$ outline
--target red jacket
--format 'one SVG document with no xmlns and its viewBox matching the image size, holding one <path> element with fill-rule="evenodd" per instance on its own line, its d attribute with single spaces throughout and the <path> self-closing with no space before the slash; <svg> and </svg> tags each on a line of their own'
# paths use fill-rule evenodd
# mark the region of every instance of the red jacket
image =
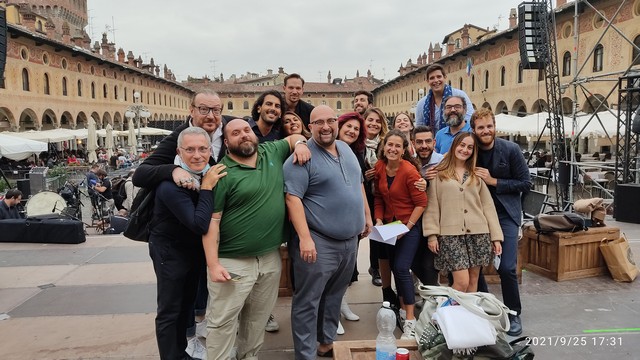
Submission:
<svg viewBox="0 0 640 360">
<path fill-rule="evenodd" d="M 375 184 L 374 209 L 375 219 L 381 219 L 386 223 L 391 222 L 394 218 L 401 221 L 406 225 L 415 207 L 427 207 L 427 196 L 424 191 L 420 191 L 414 186 L 415 182 L 421 179 L 421 175 L 412 163 L 402 160 L 390 189 L 388 187 L 385 161 L 379 160 L 375 166 Z"/>
</svg>

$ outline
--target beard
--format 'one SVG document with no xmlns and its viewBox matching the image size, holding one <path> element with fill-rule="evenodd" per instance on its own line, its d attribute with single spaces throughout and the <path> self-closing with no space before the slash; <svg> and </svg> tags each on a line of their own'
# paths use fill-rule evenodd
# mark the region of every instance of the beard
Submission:
<svg viewBox="0 0 640 360">
<path fill-rule="evenodd" d="M 332 145 L 335 142 L 336 138 L 336 132 L 332 132 L 329 139 L 325 139 L 330 136 L 328 134 L 324 135 L 318 134 L 318 136 L 314 136 L 314 141 L 319 145 L 323 147 L 327 147 Z"/>
<path fill-rule="evenodd" d="M 239 157 L 246 158 L 253 156 L 256 152 L 258 147 L 258 141 L 244 141 L 238 145 L 230 146 L 228 148 L 229 153 Z"/>
<path fill-rule="evenodd" d="M 462 122 L 463 121 L 463 117 L 460 115 L 456 113 L 449 115 L 446 121 L 447 125 L 451 127 L 455 127 L 459 126 Z"/>
</svg>

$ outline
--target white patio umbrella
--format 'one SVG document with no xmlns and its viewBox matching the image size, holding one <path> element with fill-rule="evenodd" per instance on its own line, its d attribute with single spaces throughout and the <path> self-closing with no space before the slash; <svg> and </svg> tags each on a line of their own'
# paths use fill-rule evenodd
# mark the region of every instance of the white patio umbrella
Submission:
<svg viewBox="0 0 640 360">
<path fill-rule="evenodd" d="M 88 122 L 88 126 L 87 149 L 86 147 L 88 158 L 88 163 L 94 163 L 98 161 L 96 151 L 98 147 L 97 144 L 97 133 L 95 120 L 91 116 Z"/>
<path fill-rule="evenodd" d="M 107 149 L 107 159 L 110 159 L 113 154 L 114 143 L 113 132 L 113 128 L 111 124 L 107 124 L 106 129 L 106 133 L 105 146 Z"/>
<path fill-rule="evenodd" d="M 130 150 L 132 154 L 136 154 L 137 152 L 137 140 L 136 136 L 134 123 L 133 118 L 130 118 L 128 124 L 128 144 L 131 148 L 131 150 Z"/>
</svg>

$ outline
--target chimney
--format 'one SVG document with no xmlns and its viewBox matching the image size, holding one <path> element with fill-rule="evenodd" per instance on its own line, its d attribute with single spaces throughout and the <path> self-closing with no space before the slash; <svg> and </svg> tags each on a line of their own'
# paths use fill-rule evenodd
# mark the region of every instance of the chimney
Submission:
<svg viewBox="0 0 640 360">
<path fill-rule="evenodd" d="M 135 59 L 133 54 L 132 51 L 129 51 L 127 54 L 127 64 L 131 66 L 135 66 L 134 63 L 134 59 Z"/>
<path fill-rule="evenodd" d="M 49 21 L 47 21 L 45 25 L 46 33 L 47 37 L 53 39 L 55 36 L 55 25 L 53 22 Z"/>
<path fill-rule="evenodd" d="M 468 47 L 471 43 L 471 39 L 469 33 L 468 25 L 466 24 L 465 24 L 462 30 L 462 48 L 464 48 Z"/>
<path fill-rule="evenodd" d="M 436 61 L 440 59 L 442 54 L 442 48 L 441 48 L 439 43 L 436 43 L 436 44 L 433 51 L 433 61 Z"/>
<path fill-rule="evenodd" d="M 450 37 L 448 42 L 447 45 L 447 50 L 446 54 L 449 55 L 453 53 L 455 48 L 455 44 L 453 39 L 454 38 Z"/>
<path fill-rule="evenodd" d="M 270 76 L 274 75 L 273 74 L 273 70 L 272 69 L 268 69 L 267 71 L 267 75 Z"/>
<path fill-rule="evenodd" d="M 510 9 L 509 22 L 509 29 L 514 28 L 517 26 L 517 22 L 518 18 L 517 17 L 517 13 L 516 8 L 512 8 Z"/>
<path fill-rule="evenodd" d="M 121 63 L 124 63 L 125 61 L 125 53 L 123 49 L 121 48 L 119 48 L 117 54 L 117 61 Z"/>
<path fill-rule="evenodd" d="M 65 21 L 62 26 L 62 35 L 63 43 L 68 44 L 70 44 L 71 37 L 70 36 L 70 29 L 68 23 Z"/>
<path fill-rule="evenodd" d="M 284 70 L 283 67 L 279 67 L 278 69 L 278 73 L 280 74 L 284 74 Z"/>
<path fill-rule="evenodd" d="M 328 71 L 327 79 L 327 83 L 331 83 L 331 77 L 332 79 L 331 72 L 332 71 Z"/>
</svg>

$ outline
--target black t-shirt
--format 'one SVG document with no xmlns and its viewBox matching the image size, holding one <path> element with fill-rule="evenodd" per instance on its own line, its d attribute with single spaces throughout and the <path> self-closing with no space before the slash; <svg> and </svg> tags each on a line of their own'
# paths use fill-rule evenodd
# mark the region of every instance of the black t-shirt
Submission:
<svg viewBox="0 0 640 360">
<path fill-rule="evenodd" d="M 106 177 L 99 182 L 101 182 L 101 186 L 103 186 L 107 189 L 105 191 L 101 193 L 102 196 L 108 200 L 113 199 L 113 194 L 112 192 L 111 181 L 107 178 Z"/>
</svg>

